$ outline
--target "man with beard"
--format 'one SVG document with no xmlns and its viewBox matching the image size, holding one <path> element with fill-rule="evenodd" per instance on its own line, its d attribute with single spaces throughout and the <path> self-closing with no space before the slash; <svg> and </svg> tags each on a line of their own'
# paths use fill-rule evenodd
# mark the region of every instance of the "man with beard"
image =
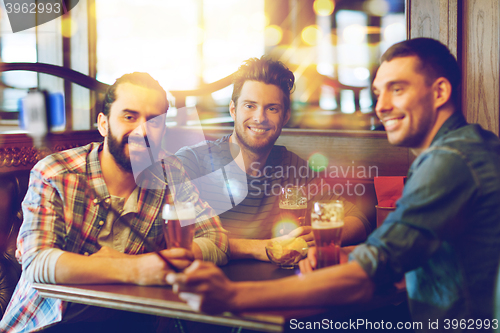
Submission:
<svg viewBox="0 0 500 333">
<path fill-rule="evenodd" d="M 230 114 L 234 121 L 233 133 L 216 141 L 206 141 L 194 146 L 180 149 L 176 154 L 180 159 L 189 175 L 200 191 L 201 197 L 211 205 L 219 215 L 224 229 L 229 230 L 230 253 L 232 259 L 249 258 L 268 261 L 265 251 L 265 246 L 270 237 L 281 235 L 282 230 L 287 228 L 279 225 L 279 194 L 282 187 L 291 185 L 308 186 L 314 181 L 314 175 L 305 161 L 282 146 L 274 145 L 280 134 L 283 127 L 290 118 L 290 94 L 294 86 L 294 74 L 280 62 L 263 57 L 259 59 L 255 58 L 249 59 L 238 69 L 233 80 L 234 85 L 230 109 Z M 365 216 L 352 204 L 345 200 L 345 225 L 341 241 L 345 245 L 358 243 L 364 240 L 371 231 L 371 227 Z M 313 238 L 310 227 L 301 227 L 294 231 L 294 235 L 302 235 L 310 244 Z M 322 199 L 343 199 L 336 195 L 324 191 Z M 218 183 L 214 176 L 218 170 L 225 170 L 221 176 L 225 182 Z M 230 195 L 230 205 L 224 205 L 225 195 Z"/>
<path fill-rule="evenodd" d="M 28 192 L 23 202 L 24 221 L 19 233 L 16 255 L 23 268 L 23 273 L 0 325 L 1 332 L 29 332 L 52 326 L 46 332 L 101 331 L 147 331 L 150 318 L 127 313 L 64 302 L 56 299 L 42 298 L 32 286 L 33 282 L 66 284 L 93 283 L 133 283 L 143 285 L 164 285 L 167 272 L 172 272 L 171 264 L 184 269 L 194 258 L 210 260 L 218 264 L 227 262 L 227 236 L 208 205 L 200 200 L 197 190 L 186 180 L 187 176 L 177 159 L 162 156 L 159 147 L 165 129 L 165 115 L 168 108 L 166 93 L 157 82 L 146 73 L 133 73 L 122 76 L 110 88 L 105 97 L 103 110 L 98 117 L 98 128 L 105 141 L 49 155 L 32 168 Z M 193 202 L 197 213 L 194 242 L 190 250 L 177 248 L 161 251 L 162 256 L 168 259 L 169 265 L 152 250 L 164 249 L 162 209 L 165 203 Z M 137 160 L 148 159 L 152 151 L 160 153 L 165 178 L 147 177 L 147 170 L 142 173 L 140 184 L 135 181 L 132 166 Z"/>
</svg>

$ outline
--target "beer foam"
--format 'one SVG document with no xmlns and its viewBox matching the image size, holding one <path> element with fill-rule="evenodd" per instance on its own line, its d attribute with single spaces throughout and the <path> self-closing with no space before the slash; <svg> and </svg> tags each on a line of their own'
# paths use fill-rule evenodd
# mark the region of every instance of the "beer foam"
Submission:
<svg viewBox="0 0 500 333">
<path fill-rule="evenodd" d="M 163 219 L 168 220 L 185 220 L 196 219 L 196 214 L 193 207 L 193 209 L 186 208 L 182 208 L 177 210 L 167 209 L 167 208 L 166 204 L 163 209 L 162 215 Z"/>
<path fill-rule="evenodd" d="M 291 209 L 289 210 L 296 209 L 294 210 L 303 209 L 307 209 L 307 204 L 303 205 L 291 205 L 285 202 L 280 202 L 279 204 L 279 208 L 282 209 Z"/>
<path fill-rule="evenodd" d="M 344 221 L 327 222 L 317 221 L 312 221 L 311 225 L 313 229 L 328 229 L 339 228 L 344 226 Z"/>
</svg>

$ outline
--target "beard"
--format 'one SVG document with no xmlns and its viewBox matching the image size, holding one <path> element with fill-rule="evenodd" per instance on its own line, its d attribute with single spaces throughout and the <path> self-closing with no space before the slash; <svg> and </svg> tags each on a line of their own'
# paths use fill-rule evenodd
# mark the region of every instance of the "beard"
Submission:
<svg viewBox="0 0 500 333">
<path fill-rule="evenodd" d="M 281 133 L 281 129 L 272 136 L 264 139 L 259 140 L 259 142 L 251 142 L 245 133 L 245 124 L 241 124 L 237 123 L 237 117 L 235 117 L 235 133 L 238 143 L 244 147 L 251 152 L 257 154 L 265 153 L 271 150 L 278 138 Z"/>
<path fill-rule="evenodd" d="M 126 172 L 132 172 L 132 167 L 130 157 L 126 155 L 125 146 L 128 141 L 128 135 L 124 136 L 120 142 L 111 132 L 111 127 L 108 127 L 108 148 L 115 161 L 122 170 Z"/>
</svg>

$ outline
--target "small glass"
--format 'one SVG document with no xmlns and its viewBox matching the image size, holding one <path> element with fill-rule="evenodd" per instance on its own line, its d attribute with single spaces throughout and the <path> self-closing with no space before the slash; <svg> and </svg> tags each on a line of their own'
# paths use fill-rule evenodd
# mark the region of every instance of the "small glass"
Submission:
<svg viewBox="0 0 500 333">
<path fill-rule="evenodd" d="M 305 187 L 301 186 L 284 186 L 281 190 L 279 205 L 281 216 L 282 219 L 291 218 L 296 221 L 297 221 L 300 226 L 306 226 L 305 218 L 307 210 L 307 196 L 305 191 Z"/>
<path fill-rule="evenodd" d="M 321 268 L 329 266 L 340 264 L 340 257 L 341 237 L 344 224 L 344 206 L 342 201 L 334 200 L 336 201 L 324 201 L 314 202 L 311 214 L 311 224 L 317 249 L 317 268 Z"/>
<path fill-rule="evenodd" d="M 173 248 L 184 248 L 191 250 L 194 234 L 196 215 L 194 205 L 190 202 L 177 202 L 174 204 L 167 204 L 164 206 L 162 215 L 165 222 L 163 229 L 164 235 L 168 249 Z"/>
</svg>

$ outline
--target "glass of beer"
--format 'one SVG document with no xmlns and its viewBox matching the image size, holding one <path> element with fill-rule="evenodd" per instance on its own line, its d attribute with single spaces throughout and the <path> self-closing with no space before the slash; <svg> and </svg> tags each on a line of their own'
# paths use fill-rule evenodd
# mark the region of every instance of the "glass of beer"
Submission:
<svg viewBox="0 0 500 333">
<path fill-rule="evenodd" d="M 302 185 L 301 187 L 295 186 L 284 186 L 281 190 L 279 205 L 281 216 L 282 219 L 291 218 L 298 222 L 299 226 L 305 226 L 305 219 L 307 208 L 307 196 L 305 192 L 305 189 Z"/>
<path fill-rule="evenodd" d="M 163 228 L 164 235 L 168 249 L 179 247 L 191 250 L 194 234 L 196 214 L 193 203 L 189 202 L 176 202 L 173 204 L 167 204 L 164 206 L 162 215 L 165 222 Z"/>
<path fill-rule="evenodd" d="M 339 264 L 340 260 L 340 251 L 342 230 L 344 225 L 344 207 L 342 201 L 334 200 L 336 201 L 324 201 L 314 202 L 311 214 L 311 224 L 317 249 L 317 268 L 321 268 L 334 265 Z"/>
</svg>

